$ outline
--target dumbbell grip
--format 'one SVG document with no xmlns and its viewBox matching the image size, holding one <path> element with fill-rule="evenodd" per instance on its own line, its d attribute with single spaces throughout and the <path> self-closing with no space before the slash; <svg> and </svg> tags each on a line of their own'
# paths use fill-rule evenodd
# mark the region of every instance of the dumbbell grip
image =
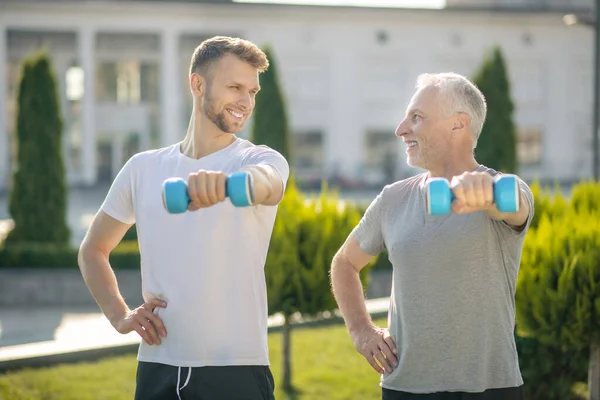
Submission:
<svg viewBox="0 0 600 400">
<path fill-rule="evenodd" d="M 496 177 L 493 184 L 494 194 L 494 203 L 499 211 L 509 213 L 516 212 L 519 210 L 520 198 L 520 192 L 516 176 L 511 174 L 504 174 Z M 433 178 L 427 184 L 428 189 L 427 194 L 426 204 L 428 212 L 433 215 L 439 215 L 444 214 L 451 209 L 451 204 L 456 198 L 453 192 L 450 188 L 449 183 L 445 178 Z M 435 199 L 435 204 L 431 204 L 430 193 L 449 193 L 449 194 Z"/>
<path fill-rule="evenodd" d="M 227 178 L 225 187 L 226 195 L 236 207 L 250 206 L 254 203 L 253 194 L 252 181 L 250 173 L 246 171 L 239 171 L 232 174 Z M 188 193 L 187 183 L 181 178 L 168 178 L 163 184 L 162 198 L 164 207 L 169 213 L 176 214 L 185 212 L 191 200 Z"/>
</svg>

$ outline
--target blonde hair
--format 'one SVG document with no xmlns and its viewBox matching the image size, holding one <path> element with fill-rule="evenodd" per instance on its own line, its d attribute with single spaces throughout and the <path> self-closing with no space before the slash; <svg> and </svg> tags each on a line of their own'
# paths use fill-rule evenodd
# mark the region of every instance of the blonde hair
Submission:
<svg viewBox="0 0 600 400">
<path fill-rule="evenodd" d="M 469 115 L 471 130 L 474 141 L 473 148 L 475 148 L 486 118 L 487 110 L 486 98 L 476 85 L 464 76 L 450 72 L 444 73 L 428 73 L 419 75 L 416 86 L 419 90 L 431 85 L 438 89 L 438 93 L 442 95 L 444 99 L 443 105 L 447 114 L 452 114 L 461 112 Z"/>
<path fill-rule="evenodd" d="M 261 72 L 266 71 L 269 66 L 269 62 L 264 52 L 258 48 L 255 44 L 247 40 L 237 38 L 222 36 L 216 36 L 202 42 L 194 51 L 191 60 L 189 74 L 197 73 L 206 75 L 211 64 L 217 61 L 227 54 L 232 54 L 256 68 Z"/>
</svg>

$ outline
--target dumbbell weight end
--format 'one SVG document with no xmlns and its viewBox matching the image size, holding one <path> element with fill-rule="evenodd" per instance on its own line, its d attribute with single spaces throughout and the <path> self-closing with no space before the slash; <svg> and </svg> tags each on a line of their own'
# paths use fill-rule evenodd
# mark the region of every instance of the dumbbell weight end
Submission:
<svg viewBox="0 0 600 400">
<path fill-rule="evenodd" d="M 513 213 L 518 211 L 520 202 L 519 199 L 520 194 L 518 182 L 516 176 L 511 174 L 503 174 L 497 176 L 494 180 L 494 203 L 499 211 L 505 213 Z M 432 178 L 427 182 L 426 191 L 426 207 L 429 215 L 444 215 L 450 213 L 452 201 L 456 198 L 450 189 L 449 181 L 444 178 Z"/>
<path fill-rule="evenodd" d="M 190 201 L 188 193 L 188 189 L 186 181 L 181 178 L 172 177 L 165 180 L 163 184 L 162 198 L 165 209 L 172 214 L 178 214 L 186 212 Z M 243 207 L 253 205 L 251 174 L 245 171 L 239 171 L 232 174 L 227 178 L 226 185 L 226 195 L 236 207 Z"/>
</svg>

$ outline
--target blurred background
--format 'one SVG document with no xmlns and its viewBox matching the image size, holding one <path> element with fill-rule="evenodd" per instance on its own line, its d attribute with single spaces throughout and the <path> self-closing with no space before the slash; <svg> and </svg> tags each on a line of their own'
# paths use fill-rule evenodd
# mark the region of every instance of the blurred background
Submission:
<svg viewBox="0 0 600 400">
<path fill-rule="evenodd" d="M 593 106 L 594 24 L 592 0 L 457 0 L 273 1 L 244 0 L 236 1 L 60 1 L 2 0 L 0 14 L 0 75 L 7 77 L 0 84 L 0 193 L 8 193 L 16 154 L 15 124 L 20 61 L 40 46 L 49 50 L 52 58 L 64 124 L 63 152 L 69 189 L 87 188 L 103 194 L 125 161 L 136 152 L 171 144 L 184 137 L 192 105 L 186 76 L 192 51 L 205 38 L 219 34 L 243 37 L 263 46 L 270 45 L 279 64 L 281 89 L 286 101 L 294 156 L 291 161 L 301 188 L 318 189 L 323 178 L 335 183 L 350 197 L 370 200 L 384 183 L 418 173 L 406 165 L 402 141 L 393 134 L 413 93 L 416 76 L 423 72 L 453 71 L 473 78 L 488 52 L 498 46 L 504 56 L 514 108 L 513 118 L 516 129 L 518 173 L 528 181 L 536 178 L 566 187 L 593 174 Z M 7 217 L 5 207 L 0 207 L 0 218 Z M 248 134 L 249 123 L 242 136 Z"/>
<path fill-rule="evenodd" d="M 599 50 L 596 0 L 127 0 L 0 0 L 0 293 L 0 399 L 26 399 L 19 390 L 45 380 L 42 376 L 17 375 L 2 380 L 1 371 L 31 365 L 31 357 L 53 356 L 44 363 L 53 364 L 70 359 L 55 356 L 102 348 L 136 350 L 137 337 L 119 338 L 103 318 L 83 284 L 76 263 L 76 250 L 118 171 L 133 154 L 172 144 L 184 138 L 193 106 L 188 84 L 188 71 L 192 52 L 204 39 L 217 35 L 241 37 L 268 49 L 273 67 L 267 72 L 281 97 L 265 100 L 283 102 L 286 115 L 281 116 L 290 151 L 289 159 L 299 192 L 308 195 L 321 193 L 324 182 L 344 200 L 358 205 L 349 219 L 353 224 L 384 185 L 423 172 L 407 166 L 404 145 L 394 133 L 414 92 L 417 75 L 426 72 L 456 72 L 475 80 L 488 99 L 488 119 L 476 154 L 478 161 L 497 169 L 518 174 L 535 188 L 537 215 L 564 215 L 571 205 L 578 210 L 582 200 L 596 211 L 600 198 L 600 185 L 573 191 L 582 181 L 598 180 Z M 38 178 L 50 182 L 38 198 L 30 199 L 36 192 L 17 188 L 18 173 L 41 160 L 32 155 L 19 160 L 20 139 L 18 119 L 24 64 L 39 50 L 44 50 L 50 61 L 61 125 L 57 134 L 61 166 L 37 170 Z M 542 344 L 523 333 L 518 345 L 525 377 L 534 383 L 527 399 L 566 400 L 589 396 L 586 380 L 590 350 L 587 330 L 577 345 L 565 352 L 563 338 Z M 139 297 L 139 258 L 134 227 L 113 259 L 122 288 L 134 306 Z M 381 256 L 368 276 L 369 309 L 377 318 L 386 318 L 392 266 Z M 336 395 L 318 390 L 299 398 L 377 398 L 377 377 L 371 374 L 364 387 L 338 385 Z M 1 243 L 20 215 L 30 215 L 50 198 L 55 205 L 24 224 L 12 247 Z M 299 305 L 293 310 L 281 309 L 270 299 L 271 311 L 284 313 L 270 322 L 274 330 L 295 314 L 297 324 L 315 314 Z M 298 367 L 298 381 L 310 386 L 331 372 L 304 373 L 323 361 L 310 358 Z M 67 225 L 60 239 L 31 239 L 26 233 L 46 224 L 50 232 L 63 222 Z M 333 370 L 355 364 L 358 379 L 368 371 L 360 358 L 347 348 L 348 354 Z M 352 224 L 339 228 L 340 234 L 319 264 L 327 266 L 330 256 L 351 228 Z M 600 255 L 591 256 L 594 272 L 587 275 L 591 285 L 600 280 Z M 131 392 L 132 360 L 125 358 L 124 383 Z M 300 270 L 315 260 L 297 250 Z M 254 140 L 252 119 L 239 136 Z M 82 398 L 66 389 L 55 393 L 60 399 Z M 329 296 L 326 269 L 319 290 Z M 274 361 L 278 365 L 279 342 L 272 343 Z M 108 370 L 96 382 L 117 379 Z M 551 233 L 572 228 L 541 226 Z M 322 338 L 301 336 L 308 346 Z M 318 309 L 332 310 L 330 297 Z M 285 287 L 285 282 L 269 282 L 269 288 Z M 600 363 L 600 344 L 591 350 Z M 527 252 L 541 236 L 533 233 Z M 339 340 L 349 340 L 340 326 Z M 38 121 L 37 115 L 25 114 L 29 121 Z M 29 201 L 29 211 L 17 211 Z M 532 269 L 539 265 L 525 257 Z M 594 220 L 583 214 L 578 221 Z M 561 326 L 548 323 L 557 333 Z M 562 254 L 558 265 L 567 264 Z M 325 234 L 316 227 L 313 235 Z M 544 197 L 538 189 L 548 187 Z M 523 300 L 523 307 L 535 307 Z"/>
</svg>

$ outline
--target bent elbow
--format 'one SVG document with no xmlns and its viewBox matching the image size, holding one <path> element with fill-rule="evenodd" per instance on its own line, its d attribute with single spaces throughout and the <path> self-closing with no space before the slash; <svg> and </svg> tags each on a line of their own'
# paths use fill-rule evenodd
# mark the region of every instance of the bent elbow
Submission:
<svg viewBox="0 0 600 400">
<path fill-rule="evenodd" d="M 86 265 L 90 264 L 90 260 L 108 259 L 108 253 L 99 246 L 94 244 L 88 240 L 84 239 L 81 244 L 78 251 L 77 261 L 80 269 L 84 269 Z"/>
</svg>

